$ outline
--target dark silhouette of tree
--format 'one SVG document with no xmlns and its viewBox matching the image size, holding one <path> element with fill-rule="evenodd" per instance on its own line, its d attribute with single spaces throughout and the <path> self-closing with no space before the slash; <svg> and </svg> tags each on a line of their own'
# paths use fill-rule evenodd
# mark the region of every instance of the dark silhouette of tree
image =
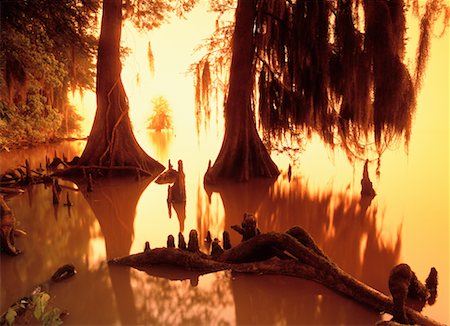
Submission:
<svg viewBox="0 0 450 326">
<path fill-rule="evenodd" d="M 233 57 L 231 63 L 230 74 L 229 91 L 225 106 L 225 134 L 221 150 L 213 166 L 209 168 L 205 176 L 205 182 L 214 183 L 219 179 L 236 178 L 241 181 L 246 181 L 254 177 L 276 177 L 279 173 L 278 169 L 271 159 L 257 132 L 252 109 L 252 92 L 254 80 L 253 65 L 255 47 L 253 39 L 253 25 L 256 15 L 256 0 L 239 0 L 236 12 L 236 24 L 232 44 Z"/>
<path fill-rule="evenodd" d="M 120 45 L 122 21 L 122 0 L 109 0 L 103 2 L 103 11 L 98 51 L 97 72 L 97 110 L 93 126 L 85 149 L 82 154 L 79 162 L 79 166 L 118 167 L 131 167 L 153 176 L 163 170 L 163 166 L 158 162 L 147 155 L 137 142 L 133 134 L 128 112 L 129 106 L 121 78 Z"/>
<path fill-rule="evenodd" d="M 103 5 L 103 10 L 98 50 L 96 90 L 97 100 L 97 110 L 92 129 L 85 148 L 76 167 L 68 170 L 67 173 L 80 171 L 84 167 L 107 170 L 112 171 L 143 174 L 151 176 L 156 176 L 164 169 L 162 165 L 151 157 L 140 147 L 133 134 L 131 122 L 128 115 L 129 105 L 121 79 L 120 44 L 123 17 L 131 19 L 139 28 L 151 28 L 159 26 L 166 18 L 167 14 L 173 11 L 181 13 L 192 8 L 196 1 L 192 0 L 168 1 L 150 1 L 128 0 L 123 3 L 119 0 L 104 0 Z M 121 15 L 125 9 L 125 16 Z"/>
<path fill-rule="evenodd" d="M 225 134 L 222 148 L 214 164 L 205 174 L 205 181 L 211 183 L 221 178 L 244 180 L 254 177 L 273 177 L 277 171 L 270 159 L 266 149 L 261 146 L 255 126 L 255 112 L 266 141 L 274 143 L 288 136 L 298 139 L 298 135 L 310 136 L 316 132 L 330 146 L 340 145 L 345 149 L 350 159 L 365 156 L 371 142 L 379 155 L 391 144 L 402 139 L 408 144 L 416 102 L 416 97 L 425 68 L 433 25 L 443 16 L 444 27 L 448 26 L 449 9 L 442 0 L 428 0 L 421 15 L 417 1 L 413 1 L 413 11 L 420 20 L 420 34 L 414 71 L 408 69 L 405 57 L 408 3 L 402 0 L 395 1 L 347 0 L 319 1 L 256 0 L 237 2 L 233 40 L 231 47 L 232 57 L 225 109 Z M 214 61 L 214 42 L 210 40 L 208 52 L 199 64 L 203 66 L 207 62 L 211 73 L 219 70 L 213 67 L 227 61 L 223 55 Z M 221 13 L 225 10 L 230 1 L 224 1 L 214 8 Z M 198 88 L 204 89 L 204 78 L 197 78 Z M 225 36 L 230 28 L 217 24 Z M 217 76 L 210 76 L 211 81 Z"/>
</svg>

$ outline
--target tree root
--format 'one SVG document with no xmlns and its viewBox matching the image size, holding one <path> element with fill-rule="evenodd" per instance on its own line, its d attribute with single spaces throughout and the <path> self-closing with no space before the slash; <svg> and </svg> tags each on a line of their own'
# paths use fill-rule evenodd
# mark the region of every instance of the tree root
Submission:
<svg viewBox="0 0 450 326">
<path fill-rule="evenodd" d="M 75 166 L 53 172 L 52 176 L 65 177 L 71 177 L 76 178 L 85 177 L 89 175 L 100 176 L 106 176 L 110 175 L 119 176 L 128 176 L 132 175 L 138 178 L 147 176 L 150 177 L 154 176 L 154 174 L 146 170 L 136 167 L 126 166 L 106 166 L 91 165 L 87 166 Z"/>
<path fill-rule="evenodd" d="M 312 280 L 371 308 L 378 312 L 395 313 L 394 304 L 391 298 L 361 282 L 342 270 L 324 254 L 306 231 L 299 227 L 295 227 L 284 233 L 271 232 L 257 235 L 228 250 L 223 250 L 213 255 L 207 255 L 199 251 L 190 251 L 177 248 L 158 248 L 149 250 L 149 245 L 145 252 L 109 260 L 110 264 L 125 265 L 144 270 L 163 265 L 178 267 L 184 270 L 197 272 L 203 274 L 225 270 L 229 270 L 240 273 L 271 274 L 283 275 Z M 422 325 L 442 325 L 411 308 L 405 306 L 404 309 L 409 321 Z M 196 241 L 194 236 L 190 237 L 190 241 Z"/>
</svg>

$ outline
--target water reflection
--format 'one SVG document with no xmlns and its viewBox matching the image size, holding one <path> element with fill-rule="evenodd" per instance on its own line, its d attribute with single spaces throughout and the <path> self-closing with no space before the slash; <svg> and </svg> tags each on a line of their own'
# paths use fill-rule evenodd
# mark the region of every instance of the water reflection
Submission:
<svg viewBox="0 0 450 326">
<path fill-rule="evenodd" d="M 283 232 L 295 224 L 308 230 L 323 249 L 347 272 L 387 294 L 387 276 L 391 267 L 399 261 L 404 250 L 403 239 L 405 235 L 402 223 L 391 223 L 390 229 L 396 229 L 398 234 L 389 243 L 382 232 L 389 218 L 383 209 L 378 208 L 380 196 L 375 197 L 374 202 L 364 202 L 359 195 L 359 181 L 354 191 L 351 186 L 338 191 L 329 186 L 312 191 L 307 178 L 296 172 L 289 183 L 287 175 L 281 175 L 277 181 L 257 180 L 244 184 L 225 184 L 220 187 L 203 189 L 202 174 L 191 171 L 186 177 L 187 204 L 174 208 L 177 218 L 167 218 L 167 188 L 144 180 L 138 181 L 130 179 L 95 181 L 93 193 L 86 192 L 87 184 L 79 183 L 80 192 L 62 188 L 61 199 L 69 192 L 73 207 L 53 206 L 51 188 L 39 185 L 28 188 L 25 194 L 8 199 L 8 203 L 17 215 L 21 227 L 30 233 L 28 237 L 18 239 L 18 245 L 25 253 L 15 258 L 2 256 L 1 273 L 2 280 L 1 309 L 31 290 L 33 286 L 46 279 L 58 265 L 68 262 L 74 263 L 79 272 L 73 280 L 57 286 L 52 290 L 55 306 L 70 310 L 69 324 L 155 324 L 180 323 L 281 324 L 372 323 L 379 318 L 376 314 L 311 282 L 285 277 L 216 274 L 203 276 L 183 275 L 153 269 L 145 272 L 103 264 L 107 258 L 125 255 L 131 252 L 141 251 L 145 240 L 149 240 L 152 247 L 163 245 L 169 233 L 176 234 L 181 229 L 198 228 L 201 240 L 209 229 L 213 238 L 218 237 L 233 224 L 241 224 L 243 212 L 254 213 L 262 231 L 274 230 Z M 240 241 L 240 235 L 231 231 L 233 245 Z M 439 298 L 444 306 L 447 301 L 445 291 Z M 63 185 L 74 186 L 66 181 Z"/>
<path fill-rule="evenodd" d="M 209 252 L 211 242 L 202 241 L 207 238 L 207 234 L 209 230 L 212 239 L 216 238 L 222 240 L 222 234 L 225 229 L 225 219 L 222 201 L 219 194 L 215 193 L 213 194 L 211 189 L 208 188 L 209 193 L 205 191 L 204 187 L 201 181 L 203 179 L 199 177 L 197 180 L 197 195 L 195 199 L 196 205 L 196 227 L 199 237 L 201 250 L 205 252 Z"/>
<path fill-rule="evenodd" d="M 147 187 L 151 181 L 149 178 L 138 181 L 133 178 L 120 178 L 118 179 L 98 179 L 94 181 L 94 189 L 91 193 L 86 191 L 87 185 L 82 182 L 78 185 L 86 201 L 89 205 L 94 213 L 100 225 L 102 233 L 105 239 L 106 255 L 108 259 L 129 254 L 134 237 L 134 221 L 136 213 L 136 207 L 142 193 Z"/>
<path fill-rule="evenodd" d="M 257 212 L 261 203 L 265 201 L 269 194 L 269 190 L 274 183 L 275 179 L 253 179 L 248 182 L 242 183 L 226 182 L 215 186 L 205 185 L 205 190 L 210 198 L 213 192 L 219 194 L 224 208 L 224 219 L 223 230 L 231 231 L 231 225 L 240 225 L 242 221 L 244 212 L 253 214 Z M 214 219 L 215 211 L 206 211 L 202 218 L 210 221 Z M 237 243 L 241 240 L 241 236 L 234 232 L 230 234 L 232 243 Z M 202 238 L 206 237 L 207 229 L 199 229 L 199 234 Z M 200 225 L 210 225 L 210 222 L 200 222 Z M 215 237 L 221 238 L 221 236 L 211 234 Z"/>
<path fill-rule="evenodd" d="M 151 276 L 142 276 L 142 273 L 135 271 L 132 274 L 132 283 L 134 289 L 140 289 L 140 295 L 136 302 L 137 318 L 137 324 L 156 325 L 235 325 L 233 313 L 233 298 L 230 289 L 230 279 L 227 273 L 223 272 L 212 275 L 202 276 L 199 285 L 195 287 L 188 281 L 174 282 L 164 278 L 158 278 Z"/>
<path fill-rule="evenodd" d="M 172 208 L 173 208 L 176 213 L 177 218 L 179 222 L 179 232 L 184 233 L 185 224 L 186 216 L 186 201 L 182 201 L 184 202 L 174 202 L 170 203 Z"/>
<path fill-rule="evenodd" d="M 295 225 L 300 225 L 310 232 L 316 241 L 337 264 L 356 277 L 383 292 L 388 294 L 387 281 L 390 269 L 399 262 L 401 249 L 401 226 L 395 241 L 386 244 L 383 240 L 378 222 L 384 218 L 370 198 L 362 197 L 353 193 L 350 187 L 337 194 L 330 189 L 313 193 L 309 189 L 307 181 L 300 177 L 294 177 L 290 180 L 286 175 L 282 175 L 276 182 L 268 180 L 254 180 L 248 183 L 229 183 L 217 188 L 198 189 L 197 196 L 198 213 L 197 222 L 201 236 L 205 237 L 208 230 L 214 226 L 217 210 L 201 204 L 219 194 L 224 208 L 224 217 L 223 230 L 230 230 L 231 225 L 240 224 L 244 213 L 255 213 L 261 231 L 276 231 L 283 232 Z M 236 320 L 238 324 L 319 324 L 374 323 L 380 318 L 377 314 L 353 303 L 312 282 L 283 277 L 262 277 L 235 275 L 231 282 L 236 312 Z M 234 245 L 242 239 L 237 233 L 231 232 Z"/>
<path fill-rule="evenodd" d="M 90 255 L 92 247 L 92 240 L 99 238 L 99 233 L 95 218 L 87 205 L 83 204 L 82 194 L 75 192 L 71 193 L 71 200 L 75 208 L 69 217 L 67 207 L 60 205 L 55 207 L 52 203 L 52 194 L 50 189 L 41 184 L 28 188 L 25 194 L 7 200 L 18 221 L 19 227 L 29 234 L 25 237 L 17 238 L 17 246 L 22 249 L 23 254 L 13 258 L 2 255 L 0 267 L 1 273 L 1 281 L 0 310 L 4 311 L 6 307 L 18 298 L 28 293 L 38 284 L 48 279 L 55 269 L 66 263 L 73 263 L 82 274 L 96 268 L 98 261 L 94 261 Z M 96 255 L 102 255 L 100 250 Z M 56 213 L 59 218 L 54 218 Z"/>
<path fill-rule="evenodd" d="M 139 199 L 142 193 L 147 187 L 152 180 L 147 178 L 138 181 L 133 178 L 120 178 L 118 179 L 100 179 L 95 181 L 94 187 L 94 191 L 88 193 L 86 184 L 79 184 L 80 189 L 93 211 L 100 225 L 105 240 L 106 256 L 109 259 L 122 256 L 129 254 L 134 237 L 134 221 L 136 213 L 136 207 Z M 119 318 L 122 324 L 137 324 L 134 302 L 134 294 L 130 284 L 130 268 L 114 268 L 109 268 L 109 275 L 117 307 Z"/>
<path fill-rule="evenodd" d="M 275 231 L 283 232 L 293 226 L 298 225 L 306 229 L 329 256 L 341 267 L 346 271 L 375 288 L 388 294 L 387 281 L 390 269 L 399 262 L 402 245 L 400 224 L 396 238 L 388 243 L 381 235 L 380 221 L 384 220 L 384 214 L 377 209 L 376 203 L 372 203 L 372 198 L 361 197 L 357 195 L 348 187 L 339 193 L 334 193 L 331 189 L 319 191 L 315 194 L 308 190 L 308 182 L 300 177 L 294 177 L 289 181 L 284 174 L 276 182 L 265 180 L 254 180 L 248 183 L 231 184 L 225 184 L 219 188 L 208 189 L 204 192 L 198 189 L 198 197 L 210 197 L 209 192 L 213 191 L 220 194 L 225 212 L 225 218 L 222 230 L 230 230 L 231 225 L 240 224 L 244 213 L 254 213 L 258 220 L 258 225 L 262 232 Z M 215 210 L 202 210 L 202 214 L 197 215 L 200 236 L 205 237 L 207 231 L 212 225 L 216 214 Z M 237 244 L 242 238 L 235 232 L 231 232 L 232 243 Z M 273 292 L 268 291 L 265 297 L 269 302 Z M 260 293 L 257 297 L 261 298 L 265 296 Z M 198 205 L 203 201 L 197 200 Z M 281 295 L 284 291 L 277 292 Z"/>
<path fill-rule="evenodd" d="M 262 231 L 276 230 L 282 232 L 295 225 L 301 226 L 308 231 L 323 250 L 342 268 L 357 278 L 385 293 L 389 293 L 387 287 L 387 281 L 390 269 L 399 262 L 401 249 L 401 233 L 399 229 L 396 240 L 386 244 L 382 237 L 378 223 L 384 219 L 383 213 L 379 212 L 375 204 L 370 205 L 370 198 L 361 198 L 357 195 L 353 195 L 349 188 L 337 194 L 329 190 L 322 191 L 315 193 L 308 191 L 308 182 L 295 176 L 289 183 L 283 182 L 275 183 L 266 199 L 260 206 L 257 212 L 259 226 Z"/>
<path fill-rule="evenodd" d="M 3 151 L 1 152 L 0 167 L 0 173 L 2 173 L 9 168 L 14 168 L 20 165 L 23 165 L 27 158 L 31 167 L 34 168 L 38 167 L 41 162 L 45 168 L 45 159 L 46 155 L 50 160 L 56 155 L 62 159 L 63 155 L 70 160 L 75 156 L 80 154 L 82 151 L 86 142 L 84 141 L 72 141 L 70 142 L 63 142 L 55 144 L 44 144 L 29 148 L 18 149 L 10 152 Z"/>
<path fill-rule="evenodd" d="M 154 150 L 154 156 L 158 161 L 163 162 L 168 162 L 172 141 L 174 136 L 172 131 L 148 131 L 148 139 L 153 146 Z"/>
<path fill-rule="evenodd" d="M 360 305 L 356 305 L 351 301 L 313 282 L 289 277 L 273 276 L 236 275 L 231 282 L 236 312 L 236 322 L 240 325 L 341 325 L 351 324 L 366 325 L 374 324 L 379 318 L 378 314 Z"/>
</svg>

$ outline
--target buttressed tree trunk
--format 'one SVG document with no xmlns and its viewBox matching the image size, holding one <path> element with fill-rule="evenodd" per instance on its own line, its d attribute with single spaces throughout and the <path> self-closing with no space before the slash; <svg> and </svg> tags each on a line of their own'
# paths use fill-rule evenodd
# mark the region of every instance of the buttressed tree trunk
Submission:
<svg viewBox="0 0 450 326">
<path fill-rule="evenodd" d="M 164 168 L 161 164 L 147 155 L 137 142 L 133 134 L 131 123 L 128 113 L 129 105 L 121 79 L 120 45 L 122 18 L 122 0 L 104 0 L 103 5 L 103 12 L 98 50 L 96 89 L 97 99 L 97 110 L 93 126 L 85 149 L 79 161 L 78 166 L 93 166 L 103 168 L 111 168 L 124 171 L 138 171 L 148 175 L 155 176 L 161 172 Z"/>
<path fill-rule="evenodd" d="M 232 59 L 231 63 L 228 95 L 225 107 L 225 134 L 220 152 L 213 166 L 208 169 L 205 176 L 205 183 L 215 183 L 222 179 L 234 179 L 240 181 L 247 181 L 251 178 L 258 177 L 276 177 L 279 173 L 278 169 L 258 135 L 252 109 L 252 95 L 254 78 L 253 73 L 253 64 L 255 49 L 253 37 L 254 20 L 256 16 L 256 0 L 239 0 L 236 12 L 236 21 L 232 44 Z"/>
</svg>

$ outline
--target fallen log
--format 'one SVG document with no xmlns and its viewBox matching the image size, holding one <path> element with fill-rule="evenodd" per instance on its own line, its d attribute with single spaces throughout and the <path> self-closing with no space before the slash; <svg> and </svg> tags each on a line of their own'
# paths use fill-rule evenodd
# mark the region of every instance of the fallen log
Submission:
<svg viewBox="0 0 450 326">
<path fill-rule="evenodd" d="M 174 266 L 189 271 L 197 271 L 199 275 L 224 270 L 230 270 L 234 272 L 260 274 L 272 274 L 296 277 L 315 281 L 366 306 L 378 312 L 384 312 L 394 315 L 395 309 L 392 299 L 386 295 L 372 288 L 356 279 L 341 269 L 324 254 L 305 230 L 295 227 L 284 233 L 271 232 L 257 235 L 218 255 L 207 255 L 201 252 L 194 252 L 177 248 L 156 248 L 140 253 L 110 260 L 110 264 L 124 265 L 147 271 L 156 266 Z M 440 323 L 429 318 L 409 307 L 405 306 L 404 309 L 409 321 L 422 325 L 441 325 Z"/>
</svg>

